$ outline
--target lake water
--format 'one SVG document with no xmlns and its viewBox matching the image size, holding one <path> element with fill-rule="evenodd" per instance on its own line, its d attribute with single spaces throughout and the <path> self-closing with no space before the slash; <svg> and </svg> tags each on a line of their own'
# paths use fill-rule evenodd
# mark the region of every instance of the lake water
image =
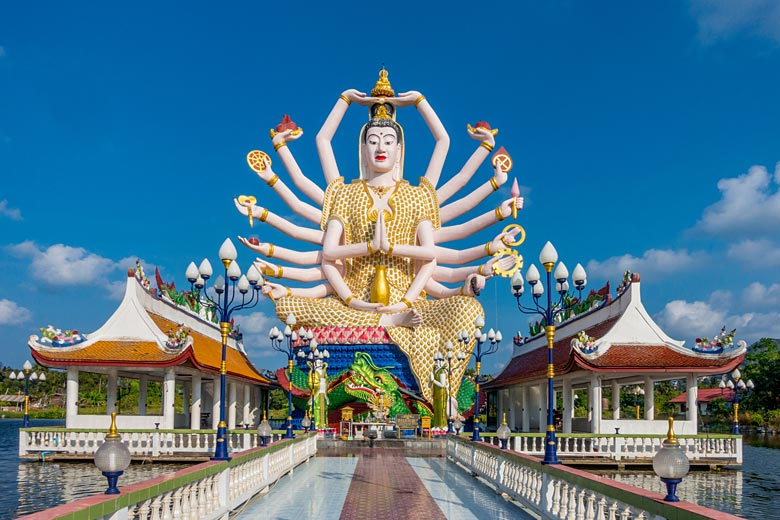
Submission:
<svg viewBox="0 0 780 520">
<path fill-rule="evenodd" d="M 93 464 L 81 462 L 31 462 L 18 460 L 18 430 L 22 420 L 0 419 L 0 460 L 7 461 L 0 466 L 0 520 L 11 519 L 104 491 L 106 487 L 106 480 Z M 760 437 L 746 437 L 743 453 L 744 463 L 741 469 L 727 469 L 715 472 L 697 471 L 690 473 L 678 488 L 678 495 L 685 500 L 750 519 L 767 519 L 780 518 L 778 497 L 780 493 L 780 434 Z M 598 473 L 629 484 L 665 494 L 665 487 L 652 472 L 604 471 Z M 158 476 L 184 467 L 176 464 L 132 464 L 120 479 L 120 486 Z M 33 420 L 33 426 L 63 426 L 65 421 Z"/>
</svg>

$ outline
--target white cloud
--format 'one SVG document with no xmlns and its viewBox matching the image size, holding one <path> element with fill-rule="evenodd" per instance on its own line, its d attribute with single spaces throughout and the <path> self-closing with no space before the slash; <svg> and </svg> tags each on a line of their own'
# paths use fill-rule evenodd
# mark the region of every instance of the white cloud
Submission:
<svg viewBox="0 0 780 520">
<path fill-rule="evenodd" d="M 751 267 L 759 267 L 780 266 L 780 245 L 774 243 L 767 239 L 760 239 L 754 240 L 748 239 L 736 243 L 730 244 L 727 251 L 727 257 L 740 263 L 745 264 Z"/>
<path fill-rule="evenodd" d="M 275 325 L 279 326 L 281 323 L 275 315 L 268 315 L 263 312 L 258 311 L 247 315 L 237 316 L 236 321 L 240 325 L 240 329 L 243 334 L 243 343 L 251 359 L 276 357 L 280 358 L 281 354 L 272 349 L 267 334 L 270 329 Z"/>
<path fill-rule="evenodd" d="M 742 299 L 745 305 L 749 308 L 780 308 L 780 284 L 774 284 L 766 286 L 758 282 L 753 282 L 742 291 Z"/>
<path fill-rule="evenodd" d="M 691 338 L 706 336 L 710 337 L 718 332 L 726 322 L 726 311 L 714 308 L 708 303 L 701 301 L 689 302 L 682 300 L 675 300 L 668 303 L 654 318 L 657 322 L 673 339 L 685 339 L 690 346 Z"/>
<path fill-rule="evenodd" d="M 691 0 L 691 12 L 699 25 L 698 38 L 703 44 L 711 44 L 741 34 L 745 34 L 780 42 L 780 3 L 775 0 Z"/>
<path fill-rule="evenodd" d="M 90 252 L 83 248 L 70 246 L 63 244 L 57 244 L 44 248 L 31 241 L 26 241 L 15 245 L 7 246 L 7 250 L 18 257 L 30 259 L 29 269 L 33 278 L 51 287 L 80 286 L 96 284 L 109 289 L 109 293 L 115 297 L 118 289 L 112 285 L 110 278 L 111 273 L 117 269 L 129 267 L 127 265 L 118 263 Z"/>
<path fill-rule="evenodd" d="M 29 321 L 32 317 L 31 311 L 23 307 L 8 299 L 0 299 L 0 325 L 12 325 L 22 323 Z"/>
<path fill-rule="evenodd" d="M 721 192 L 721 199 L 704 210 L 701 220 L 696 225 L 693 229 L 714 235 L 744 236 L 751 237 L 775 236 L 780 223 L 780 192 L 777 187 L 780 182 L 780 162 L 775 167 L 774 175 L 770 174 L 765 166 L 752 166 L 747 173 L 734 178 L 726 178 L 718 181 L 718 188 Z"/>
<path fill-rule="evenodd" d="M 0 215 L 6 216 L 12 220 L 17 221 L 21 221 L 22 219 L 21 211 L 16 208 L 12 208 L 8 206 L 8 201 L 3 199 L 0 203 Z"/>
<path fill-rule="evenodd" d="M 586 269 L 589 279 L 612 279 L 617 281 L 622 279 L 623 273 L 628 269 L 643 276 L 659 277 L 657 275 L 669 274 L 684 271 L 707 261 L 707 255 L 702 252 L 696 252 L 690 253 L 686 250 L 667 250 L 649 249 L 640 258 L 629 254 L 609 258 L 603 261 L 590 260 Z"/>
</svg>

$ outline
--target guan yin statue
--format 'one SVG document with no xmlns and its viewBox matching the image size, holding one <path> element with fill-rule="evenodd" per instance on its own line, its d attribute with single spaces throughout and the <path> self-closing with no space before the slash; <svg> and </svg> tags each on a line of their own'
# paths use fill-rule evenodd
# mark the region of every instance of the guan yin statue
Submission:
<svg viewBox="0 0 780 520">
<path fill-rule="evenodd" d="M 318 345 L 329 350 L 327 370 L 315 376 L 306 373 L 317 368 L 303 361 L 290 373 L 282 368 L 278 373 L 284 389 L 291 379 L 297 404 L 302 409 L 327 406 L 331 417 L 319 410 L 313 416 L 319 429 L 339 420 L 338 409 L 346 404 L 377 417 L 392 417 L 403 412 L 435 416 L 438 427 L 447 426 L 445 413 L 434 414 L 434 395 L 441 394 L 433 383 L 434 355 L 438 352 L 471 354 L 475 320 L 485 314 L 476 297 L 493 274 L 509 276 L 522 265 L 522 258 L 512 248 L 524 240 L 524 229 L 512 223 L 488 242 L 464 249 L 447 248 L 447 242 L 464 239 L 508 217 L 515 217 L 522 204 L 515 182 L 510 197 L 491 210 L 456 225 L 445 224 L 469 212 L 506 182 L 511 160 L 502 147 L 493 157 L 493 177 L 461 198 L 445 204 L 465 186 L 494 148 L 496 132 L 484 121 L 468 127 L 468 134 L 480 144 L 459 172 L 438 187 L 449 145 L 449 136 L 427 99 L 417 91 L 395 94 L 384 68 L 370 94 L 348 89 L 340 95 L 317 136 L 316 143 L 326 184 L 324 189 L 302 173 L 289 145 L 303 134 L 287 115 L 271 134 L 273 146 L 297 191 L 315 202 L 316 206 L 301 201 L 294 190 L 278 176 L 267 153 L 252 150 L 246 157 L 251 168 L 297 215 L 315 225 L 300 226 L 257 204 L 257 198 L 243 195 L 235 200 L 236 209 L 248 218 L 274 227 L 302 246 L 289 247 L 238 237 L 245 246 L 262 255 L 254 264 L 267 276 L 278 278 L 279 283 L 266 283 L 262 292 L 274 301 L 277 316 L 284 322 L 293 314 L 295 326 L 310 330 Z M 415 108 L 433 135 L 436 144 L 423 176 L 414 178 L 404 172 L 404 151 L 408 145 L 398 116 L 412 113 Z M 330 142 L 351 104 L 366 106 L 369 116 L 359 133 L 359 172 L 341 172 Z M 463 379 L 466 362 L 452 367 L 449 393 L 457 398 L 458 413 L 467 413 L 474 400 L 472 382 Z M 306 282 L 308 287 L 288 287 L 283 280 Z M 470 332 L 471 341 L 462 341 L 460 331 Z M 322 395 L 326 377 L 328 395 Z"/>
</svg>

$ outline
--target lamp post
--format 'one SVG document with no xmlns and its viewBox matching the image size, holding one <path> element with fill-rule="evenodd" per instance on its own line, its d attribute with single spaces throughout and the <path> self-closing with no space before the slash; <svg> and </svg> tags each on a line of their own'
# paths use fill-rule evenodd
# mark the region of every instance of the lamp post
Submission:
<svg viewBox="0 0 780 520">
<path fill-rule="evenodd" d="M 500 446 L 502 450 L 506 449 L 508 440 L 511 435 L 511 431 L 506 422 L 506 414 L 504 411 L 502 419 L 502 424 L 498 428 L 496 434 L 500 442 Z"/>
<path fill-rule="evenodd" d="M 26 428 L 30 427 L 29 412 L 29 389 L 30 383 L 35 383 L 39 381 L 46 381 L 46 377 L 45 373 L 40 373 L 32 372 L 32 365 L 28 359 L 23 365 L 23 370 L 16 373 L 12 371 L 8 376 L 10 380 L 20 382 L 24 381 L 24 411 L 22 428 Z"/>
<path fill-rule="evenodd" d="M 732 433 L 735 435 L 740 435 L 739 424 L 739 402 L 750 394 L 755 387 L 754 383 L 749 379 L 746 384 L 740 371 L 737 367 L 732 373 L 723 375 L 719 385 L 722 395 L 726 388 L 734 392 L 733 400 L 734 416 Z"/>
<path fill-rule="evenodd" d="M 435 359 L 446 360 L 447 364 L 447 383 L 448 405 L 448 428 L 447 433 L 450 434 L 455 433 L 453 426 L 454 417 L 453 419 L 452 401 L 453 399 L 452 392 L 452 384 L 453 364 L 454 360 L 458 364 L 463 362 L 466 358 L 466 354 L 461 351 L 456 354 L 453 353 L 454 347 L 450 341 L 447 341 L 445 345 L 446 354 L 439 352 L 435 355 Z"/>
<path fill-rule="evenodd" d="M 315 391 L 318 390 L 313 387 L 313 377 L 310 372 L 315 369 L 315 365 L 318 360 L 323 361 L 331 356 L 327 349 L 319 350 L 317 342 L 313 338 L 313 334 L 311 330 L 305 331 L 301 328 L 299 331 L 299 337 L 306 339 L 302 346 L 298 348 L 297 357 L 304 362 L 304 366 L 308 367 L 308 375 L 307 379 L 310 393 L 309 403 L 307 415 L 309 419 L 309 425 L 316 429 L 317 425 L 314 407 L 315 399 Z M 306 363 L 307 360 L 310 364 Z"/>
<path fill-rule="evenodd" d="M 262 422 L 258 426 L 257 431 L 261 441 L 261 446 L 267 446 L 268 440 L 273 434 L 272 429 L 270 425 L 267 420 L 266 413 L 264 410 Z"/>
<path fill-rule="evenodd" d="M 475 382 L 475 408 L 474 423 L 472 437 L 472 441 L 480 441 L 479 415 L 480 403 L 481 366 L 483 357 L 495 353 L 498 349 L 502 340 L 502 335 L 500 331 L 495 331 L 491 328 L 487 334 L 483 333 L 482 329 L 485 324 L 483 316 L 478 316 L 475 321 L 475 328 L 473 335 L 476 341 L 475 347 L 471 354 L 475 359 L 475 367 L 476 371 Z M 458 340 L 465 345 L 469 343 L 472 335 L 465 331 L 461 331 L 458 336 Z M 483 350 L 483 345 L 489 340 L 490 345 Z"/>
<path fill-rule="evenodd" d="M 111 424 L 109 432 L 105 437 L 104 441 L 94 454 L 94 462 L 97 467 L 108 480 L 108 488 L 104 494 L 119 494 L 120 492 L 117 487 L 118 479 L 129 465 L 131 461 L 131 455 L 129 449 L 122 441 L 116 427 L 116 412 L 111 412 Z"/>
<path fill-rule="evenodd" d="M 288 413 L 286 433 L 284 434 L 284 438 L 293 439 L 294 435 L 292 421 L 292 378 L 295 355 L 294 349 L 294 345 L 299 336 L 292 328 L 296 323 L 296 318 L 291 312 L 286 319 L 286 325 L 283 334 L 275 325 L 269 333 L 269 338 L 274 349 L 285 354 L 288 360 Z"/>
<path fill-rule="evenodd" d="M 645 394 L 645 390 L 641 386 L 637 385 L 632 391 L 635 397 L 635 401 L 636 419 L 640 421 L 640 409 L 641 401 Z"/>
<path fill-rule="evenodd" d="M 551 243 L 547 241 L 540 254 L 539 259 L 546 272 L 546 283 L 548 290 L 546 304 L 542 305 L 540 301 L 544 291 L 544 287 L 540 280 L 540 273 L 533 263 L 526 272 L 526 279 L 531 286 L 533 299 L 533 307 L 525 307 L 519 302 L 524 290 L 524 283 L 522 275 L 519 271 L 514 274 L 511 280 L 512 291 L 517 300 L 518 309 L 523 313 L 538 315 L 543 319 L 548 347 L 548 369 L 547 373 L 548 385 L 547 427 L 545 446 L 545 454 L 542 464 L 558 464 L 553 411 L 554 403 L 554 368 L 553 353 L 555 330 L 555 320 L 562 313 L 571 309 L 578 300 L 565 298 L 569 296 L 568 270 L 562 261 L 556 266 L 558 259 L 557 252 Z M 573 281 L 581 299 L 581 292 L 586 284 L 586 271 L 578 263 L 573 272 Z M 552 293 L 552 278 L 555 278 L 555 289 L 559 296 L 558 301 L 554 304 Z"/>
<path fill-rule="evenodd" d="M 673 417 L 669 416 L 669 428 L 667 436 L 658 452 L 653 459 L 653 468 L 655 472 L 667 486 L 667 495 L 664 499 L 665 501 L 676 502 L 680 500 L 676 495 L 676 490 L 677 486 L 688 472 L 690 467 L 690 463 L 684 451 L 675 437 L 673 429 Z"/>
<path fill-rule="evenodd" d="M 230 460 L 227 448 L 227 427 L 225 420 L 226 370 L 227 342 L 231 327 L 231 318 L 234 311 L 255 307 L 260 300 L 260 290 L 264 282 L 260 273 L 253 264 L 244 276 L 237 262 L 237 251 L 230 239 L 226 239 L 219 250 L 219 257 L 224 267 L 224 276 L 217 276 L 213 283 L 214 297 L 210 296 L 205 288 L 206 283 L 214 272 L 208 259 L 204 259 L 198 267 L 192 261 L 187 268 L 185 275 L 191 285 L 193 292 L 196 289 L 204 307 L 212 309 L 217 313 L 221 335 L 220 396 L 220 420 L 218 424 L 215 453 L 211 460 Z"/>
</svg>

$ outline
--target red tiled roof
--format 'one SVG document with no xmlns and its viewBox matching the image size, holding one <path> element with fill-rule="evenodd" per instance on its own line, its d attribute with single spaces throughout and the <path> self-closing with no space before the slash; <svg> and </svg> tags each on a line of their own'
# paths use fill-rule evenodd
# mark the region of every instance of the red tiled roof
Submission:
<svg viewBox="0 0 780 520">
<path fill-rule="evenodd" d="M 715 399 L 722 398 L 729 403 L 734 400 L 735 393 L 732 389 L 708 388 L 699 388 L 697 391 L 697 403 L 707 403 Z M 687 392 L 685 392 L 668 401 L 671 403 L 679 403 L 683 404 L 687 403 Z"/>
</svg>

